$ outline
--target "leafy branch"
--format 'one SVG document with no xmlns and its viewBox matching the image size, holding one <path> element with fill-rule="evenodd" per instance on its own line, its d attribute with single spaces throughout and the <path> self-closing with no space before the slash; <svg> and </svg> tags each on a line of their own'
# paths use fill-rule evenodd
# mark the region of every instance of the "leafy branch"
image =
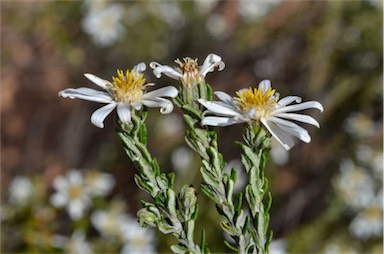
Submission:
<svg viewBox="0 0 384 254">
<path fill-rule="evenodd" d="M 147 112 L 143 111 L 140 117 L 132 112 L 132 119 L 131 123 L 123 124 L 117 123 L 117 132 L 124 145 L 124 149 L 129 157 L 134 163 L 139 172 L 135 176 L 135 181 L 138 187 L 150 194 L 154 201 L 153 203 L 142 201 L 144 207 L 138 213 L 139 221 L 142 226 L 147 226 L 156 227 L 165 234 L 173 234 L 180 242 L 176 245 L 171 246 L 172 251 L 176 253 L 210 253 L 205 242 L 204 232 L 200 246 L 194 243 L 194 232 L 195 224 L 198 214 L 198 206 L 196 203 L 197 198 L 194 189 L 188 186 L 184 186 L 178 196 L 174 190 L 174 179 L 175 177 L 173 173 L 166 174 L 161 172 L 157 160 L 152 157 L 146 146 L 147 140 L 147 131 L 145 123 Z"/>
<path fill-rule="evenodd" d="M 271 192 L 267 195 L 266 206 L 264 206 L 263 200 L 268 188 L 268 181 L 265 177 L 265 167 L 269 154 L 271 148 L 270 139 L 263 128 L 258 125 L 246 124 L 243 137 L 244 143 L 238 142 L 242 149 L 242 162 L 246 171 L 249 176 L 249 182 L 246 187 L 245 192 L 246 199 L 250 208 L 252 223 L 255 227 L 249 227 L 249 230 L 252 236 L 252 240 L 255 244 L 256 248 L 253 253 L 263 254 L 268 253 L 268 248 L 269 244 L 272 239 L 272 232 L 268 233 L 269 221 L 270 219 L 269 212 L 272 202 Z"/>
<path fill-rule="evenodd" d="M 222 155 L 218 150 L 217 134 L 210 128 L 200 126 L 203 115 L 201 106 L 196 102 L 196 98 L 200 98 L 212 101 L 212 88 L 207 84 L 201 83 L 191 89 L 183 89 L 181 96 L 175 98 L 174 103 L 184 111 L 184 119 L 188 126 L 185 136 L 186 143 L 196 152 L 199 154 L 202 160 L 202 165 L 200 170 L 204 181 L 201 185 L 204 193 L 216 203 L 216 207 L 222 218 L 221 225 L 222 229 L 235 241 L 236 245 L 230 243 L 225 241 L 226 245 L 233 250 L 240 253 L 252 252 L 252 245 L 249 239 L 251 238 L 247 229 L 249 221 L 248 217 L 242 208 L 243 202 L 243 194 L 240 192 L 235 198 L 233 192 L 237 177 L 236 170 L 232 168 L 230 174 L 224 173 L 225 163 Z M 193 93 L 195 101 L 191 102 L 190 98 Z"/>
</svg>

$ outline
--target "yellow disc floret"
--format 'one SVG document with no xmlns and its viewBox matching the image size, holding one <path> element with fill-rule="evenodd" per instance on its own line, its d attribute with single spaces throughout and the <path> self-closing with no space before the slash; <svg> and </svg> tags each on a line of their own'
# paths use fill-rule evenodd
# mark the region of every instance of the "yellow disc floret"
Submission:
<svg viewBox="0 0 384 254">
<path fill-rule="evenodd" d="M 111 92 L 114 97 L 115 101 L 127 103 L 131 103 L 136 101 L 140 99 L 144 93 L 145 88 L 146 88 L 144 75 L 138 72 L 133 70 L 131 71 L 127 70 L 125 74 L 122 70 L 117 70 L 117 77 L 112 77 L 112 82 L 110 88 Z"/>
<path fill-rule="evenodd" d="M 238 108 L 242 113 L 246 113 L 253 108 L 256 110 L 258 118 L 254 120 L 259 120 L 260 117 L 264 117 L 269 115 L 274 109 L 277 103 L 279 97 L 275 90 L 275 89 L 270 88 L 266 91 L 260 88 L 259 89 L 255 88 L 249 88 L 249 89 L 236 92 L 237 97 L 235 97 L 235 103 L 237 104 Z"/>
</svg>

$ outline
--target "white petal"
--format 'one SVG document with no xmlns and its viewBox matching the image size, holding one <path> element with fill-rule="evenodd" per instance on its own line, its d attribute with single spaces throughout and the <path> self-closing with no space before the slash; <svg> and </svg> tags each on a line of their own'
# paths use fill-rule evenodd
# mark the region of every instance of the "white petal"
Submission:
<svg viewBox="0 0 384 254">
<path fill-rule="evenodd" d="M 298 111 L 311 108 L 315 108 L 320 110 L 321 112 L 323 111 L 323 107 L 322 106 L 319 102 L 315 101 L 309 101 L 307 102 L 301 103 L 299 104 L 282 107 L 275 110 L 273 112 L 274 115 L 281 113 L 289 112 Z"/>
<path fill-rule="evenodd" d="M 307 115 L 302 114 L 288 113 L 279 113 L 281 114 L 277 114 L 274 116 L 279 117 L 289 119 L 297 121 L 302 122 L 313 125 L 319 128 L 320 126 L 318 122 L 312 117 Z"/>
<path fill-rule="evenodd" d="M 162 65 L 156 62 L 152 62 L 151 61 L 150 66 L 153 70 L 154 75 L 158 78 L 160 78 L 162 74 L 164 74 L 169 77 L 177 80 L 182 78 L 183 76 L 182 74 L 173 68 L 169 66 Z"/>
<path fill-rule="evenodd" d="M 288 96 L 286 97 L 285 97 L 278 101 L 278 104 L 282 106 L 286 106 L 286 105 L 290 104 L 295 101 L 296 103 L 300 103 L 302 102 L 302 98 L 301 98 L 297 96 Z"/>
<path fill-rule="evenodd" d="M 143 104 L 148 107 L 159 107 L 161 108 L 160 111 L 162 114 L 167 114 L 173 111 L 174 106 L 173 106 L 172 102 L 166 99 L 160 98 L 155 98 L 153 99 L 147 99 L 141 100 L 142 104 Z"/>
<path fill-rule="evenodd" d="M 66 196 L 61 193 L 57 193 L 53 194 L 50 198 L 50 203 L 55 207 L 63 207 L 66 203 L 67 205 L 68 200 Z"/>
<path fill-rule="evenodd" d="M 135 110 L 140 110 L 141 109 L 143 104 L 142 103 L 141 101 L 136 101 L 138 102 L 134 102 L 130 104 Z"/>
<path fill-rule="evenodd" d="M 77 201 L 73 201 L 70 203 L 69 204 L 67 208 L 68 210 L 68 212 L 71 218 L 76 220 L 80 219 L 83 215 L 85 207 L 85 203 L 84 205 L 79 199 L 79 201 L 75 200 Z"/>
<path fill-rule="evenodd" d="M 220 60 L 223 59 L 219 56 L 215 54 L 209 54 L 206 58 L 203 64 L 200 68 L 200 73 L 204 78 L 208 72 L 212 72 L 216 66 L 217 67 L 218 67 L 219 72 L 225 68 L 225 63 L 222 61 Z"/>
<path fill-rule="evenodd" d="M 228 94 L 224 92 L 220 91 L 217 91 L 213 93 L 219 98 L 219 99 L 225 103 L 230 104 L 234 103 L 233 102 L 233 97 Z"/>
<path fill-rule="evenodd" d="M 262 92 L 264 95 L 266 91 L 271 88 L 271 84 L 270 80 L 264 80 L 260 82 L 259 85 L 259 90 L 260 88 Z"/>
<path fill-rule="evenodd" d="M 69 98 L 74 99 L 76 98 L 91 101 L 103 103 L 110 103 L 112 100 L 112 98 L 108 93 L 88 88 L 83 87 L 81 88 L 76 88 L 78 89 L 71 88 L 60 91 L 58 95 L 65 98 Z"/>
<path fill-rule="evenodd" d="M 139 73 L 140 74 L 146 70 L 146 66 L 145 63 L 142 62 L 134 66 L 133 71 L 138 71 Z"/>
<path fill-rule="evenodd" d="M 100 128 L 103 128 L 104 126 L 103 121 L 104 123 L 105 118 L 109 115 L 116 106 L 116 103 L 111 103 L 107 105 L 100 108 L 93 113 L 91 117 L 91 122 L 96 126 Z"/>
<path fill-rule="evenodd" d="M 94 75 L 89 73 L 85 73 L 84 76 L 91 81 L 100 87 L 106 90 L 107 89 L 107 85 L 110 84 L 111 84 L 110 81 L 102 79 Z"/>
<path fill-rule="evenodd" d="M 53 182 L 53 187 L 57 190 L 62 190 L 67 188 L 68 184 L 67 180 L 62 176 L 58 176 L 60 177 L 56 177 Z"/>
<path fill-rule="evenodd" d="M 244 122 L 244 120 L 231 118 L 227 117 L 221 117 L 207 116 L 209 117 L 204 117 L 202 121 L 201 122 L 202 125 L 217 126 L 227 126 L 235 124 Z"/>
<path fill-rule="evenodd" d="M 142 99 L 149 99 L 159 97 L 171 97 L 173 98 L 177 96 L 179 92 L 175 87 L 171 86 L 167 86 L 167 87 L 160 88 L 147 93 L 142 96 Z"/>
<path fill-rule="evenodd" d="M 127 123 L 131 122 L 131 112 L 130 105 L 129 105 L 125 103 L 121 103 L 117 105 L 117 113 L 119 118 L 123 123 Z"/>
<path fill-rule="evenodd" d="M 75 170 L 71 169 L 73 170 L 69 171 L 67 175 L 68 181 L 70 184 L 71 185 L 75 184 L 80 185 L 82 184 L 83 179 L 82 175 L 80 171 Z"/>
<path fill-rule="evenodd" d="M 267 120 L 274 123 L 284 131 L 292 135 L 297 137 L 303 141 L 304 142 L 309 143 L 311 140 L 311 138 L 306 130 L 300 126 L 292 122 L 282 119 L 275 117 L 271 117 L 267 119 Z"/>
<path fill-rule="evenodd" d="M 207 108 L 208 112 L 210 112 L 220 116 L 229 116 L 233 117 L 242 115 L 240 113 L 236 111 L 231 108 L 233 106 L 229 105 L 227 108 L 227 105 L 222 103 L 212 102 L 206 100 L 200 99 L 198 99 L 198 102 Z"/>
<path fill-rule="evenodd" d="M 295 144 L 294 141 L 291 136 L 283 131 L 275 124 L 271 122 L 268 122 L 266 119 L 262 118 L 261 117 L 261 121 L 268 130 L 272 135 L 274 137 L 275 137 L 278 142 L 283 145 L 283 147 L 287 150 L 291 149 L 294 145 Z"/>
</svg>

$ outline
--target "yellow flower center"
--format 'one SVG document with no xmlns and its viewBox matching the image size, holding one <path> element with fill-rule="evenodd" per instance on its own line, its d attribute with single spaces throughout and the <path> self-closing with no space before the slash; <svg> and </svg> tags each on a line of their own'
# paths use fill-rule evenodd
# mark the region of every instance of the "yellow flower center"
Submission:
<svg viewBox="0 0 384 254">
<path fill-rule="evenodd" d="M 257 111 L 257 119 L 254 120 L 258 120 L 262 117 L 265 117 L 271 114 L 273 110 L 274 110 L 278 100 L 278 95 L 274 89 L 270 88 L 265 92 L 261 89 L 254 88 L 254 89 L 250 88 L 244 91 L 236 92 L 237 97 L 235 97 L 235 105 L 236 103 L 238 108 L 242 113 L 246 113 L 253 108 Z"/>
<path fill-rule="evenodd" d="M 374 206 L 372 207 L 371 207 L 367 209 L 367 213 L 368 217 L 373 219 L 378 218 L 382 215 L 382 212 L 380 208 L 375 206 Z"/>
<path fill-rule="evenodd" d="M 182 83 L 189 88 L 190 88 L 195 85 L 204 81 L 204 80 L 199 73 L 199 67 L 197 61 L 197 59 L 193 59 L 189 57 L 187 57 L 183 59 L 184 62 L 180 61 L 179 59 L 175 60 L 175 64 L 176 63 L 180 66 L 179 71 L 183 72 L 183 78 Z"/>
<path fill-rule="evenodd" d="M 122 70 L 117 70 L 117 77 L 112 77 L 112 83 L 109 88 L 113 96 L 115 101 L 119 102 L 130 103 L 134 102 L 140 99 L 144 93 L 145 88 L 146 88 L 144 75 L 142 74 L 139 75 L 138 71 L 131 71 L 127 70 L 125 74 Z"/>
<path fill-rule="evenodd" d="M 70 187 L 69 185 L 68 191 L 68 195 L 71 200 L 73 200 L 77 199 L 81 197 L 83 192 L 82 187 L 78 185 L 71 185 Z"/>
</svg>

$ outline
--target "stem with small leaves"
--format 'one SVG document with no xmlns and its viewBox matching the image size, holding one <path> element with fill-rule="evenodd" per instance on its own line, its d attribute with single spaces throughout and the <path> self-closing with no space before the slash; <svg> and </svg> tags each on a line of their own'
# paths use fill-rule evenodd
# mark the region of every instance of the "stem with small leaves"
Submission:
<svg viewBox="0 0 384 254">
<path fill-rule="evenodd" d="M 132 112 L 132 122 L 125 124 L 117 123 L 117 132 L 124 145 L 124 149 L 129 157 L 134 163 L 139 172 L 135 176 L 135 181 L 138 187 L 150 194 L 154 201 L 153 203 L 142 201 L 144 208 L 138 211 L 139 221 L 142 226 L 156 227 L 165 234 L 173 234 L 180 242 L 176 245 L 171 246 L 172 251 L 176 253 L 210 253 L 205 242 L 204 232 L 203 232 L 200 246 L 194 243 L 194 232 L 195 224 L 198 214 L 198 206 L 196 202 L 197 199 L 195 191 L 192 187 L 184 186 L 178 196 L 174 190 L 174 173 L 167 174 L 161 173 L 160 168 L 155 158 L 152 157 L 146 146 L 147 138 L 147 131 L 145 123 L 147 112 L 143 110 L 139 116 Z"/>
<path fill-rule="evenodd" d="M 263 202 L 268 186 L 268 181 L 265 176 L 265 167 L 271 147 L 270 137 L 268 137 L 266 131 L 257 124 L 245 124 L 245 128 L 243 138 L 243 143 L 237 142 L 242 147 L 242 162 L 246 171 L 249 176 L 249 182 L 246 187 L 245 192 L 246 199 L 250 210 L 251 219 L 254 226 L 248 228 L 252 236 L 252 240 L 256 248 L 252 253 L 263 254 L 268 253 L 268 248 L 269 244 L 272 239 L 272 231 L 268 232 L 269 222 L 270 218 L 269 211 L 272 201 L 271 193 L 269 191 L 266 201 L 266 206 Z"/>
<path fill-rule="evenodd" d="M 240 192 L 235 198 L 233 191 L 237 176 L 236 170 L 232 167 L 230 174 L 224 173 L 225 163 L 222 155 L 218 150 L 217 134 L 210 127 L 202 127 L 200 123 L 203 117 L 203 108 L 196 100 L 200 98 L 212 101 L 212 88 L 207 84 L 201 83 L 191 89 L 183 88 L 180 96 L 174 99 L 174 103 L 184 111 L 184 119 L 188 126 L 185 137 L 187 144 L 195 151 L 199 154 L 202 160 L 202 165 L 200 170 L 204 181 L 201 186 L 204 193 L 216 203 L 216 207 L 222 218 L 221 225 L 222 229 L 235 240 L 235 245 L 225 241 L 225 244 L 231 249 L 239 253 L 247 253 L 254 248 L 251 241 L 252 237 L 247 229 L 250 220 L 242 208 L 243 194 Z M 194 101 L 184 99 L 192 97 L 185 94 L 189 95 L 194 94 Z"/>
</svg>

